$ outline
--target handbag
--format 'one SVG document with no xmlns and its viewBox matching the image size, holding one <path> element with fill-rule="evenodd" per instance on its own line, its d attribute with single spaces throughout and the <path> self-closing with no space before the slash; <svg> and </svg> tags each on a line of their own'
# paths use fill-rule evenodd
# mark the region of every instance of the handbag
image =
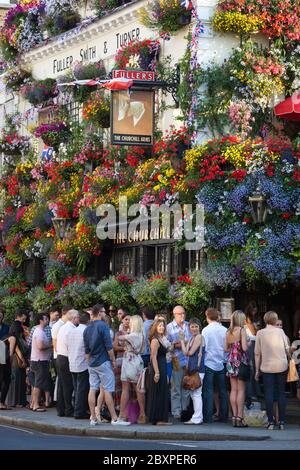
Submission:
<svg viewBox="0 0 300 470">
<path fill-rule="evenodd" d="M 286 382 L 294 382 L 299 380 L 299 378 L 296 366 L 295 361 L 294 359 L 290 359 L 289 364 L 287 378 Z"/>
<path fill-rule="evenodd" d="M 27 363 L 25 359 L 24 359 L 20 350 L 18 346 L 16 346 L 15 351 L 15 356 L 17 361 L 18 367 L 22 369 L 23 368 L 27 368 Z"/>
<path fill-rule="evenodd" d="M 182 380 L 182 388 L 186 390 L 190 390 L 193 391 L 201 387 L 202 383 L 200 376 L 198 371 L 197 371 L 190 375 L 184 375 L 183 379 Z"/>
<path fill-rule="evenodd" d="M 202 335 L 201 337 L 201 342 L 199 347 L 199 351 L 197 364 L 197 368 L 190 373 L 189 373 L 187 367 L 186 369 L 184 377 L 183 375 L 182 384 L 182 388 L 186 390 L 190 390 L 193 391 L 201 387 L 202 383 L 199 373 L 199 368 L 201 363 L 202 353 Z M 188 351 L 190 349 L 191 343 L 190 343 L 188 347 Z"/>
<path fill-rule="evenodd" d="M 250 365 L 244 364 L 246 363 L 241 362 L 239 366 L 239 369 L 237 377 L 238 379 L 246 382 L 250 380 Z"/>
<path fill-rule="evenodd" d="M 250 380 L 250 364 L 247 364 L 241 360 L 238 370 L 238 373 L 237 378 L 240 380 L 247 382 Z M 241 358 L 245 357 L 246 353 L 243 352 L 242 345 L 242 340 L 241 335 L 242 329 L 241 327 L 240 334 L 240 342 L 242 353 Z"/>
</svg>

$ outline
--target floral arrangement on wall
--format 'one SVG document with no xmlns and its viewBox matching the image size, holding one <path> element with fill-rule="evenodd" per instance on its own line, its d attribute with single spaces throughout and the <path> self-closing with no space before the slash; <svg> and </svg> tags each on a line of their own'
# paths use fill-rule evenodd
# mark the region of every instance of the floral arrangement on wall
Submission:
<svg viewBox="0 0 300 470">
<path fill-rule="evenodd" d="M 159 40 L 146 39 L 141 41 L 133 40 L 129 44 L 122 47 L 117 53 L 115 59 L 115 68 L 118 69 L 131 68 L 135 69 L 139 68 L 143 70 L 155 70 L 156 64 L 159 54 L 160 48 L 160 44 Z"/>
<path fill-rule="evenodd" d="M 282 1 L 274 0 L 221 0 L 218 5 L 217 11 L 213 21 L 214 26 L 217 30 L 226 32 L 231 31 L 237 33 L 251 33 L 260 31 L 268 37 L 273 39 L 280 38 L 285 38 L 290 41 L 298 41 L 300 38 L 300 6 L 298 0 L 286 0 Z"/>
<path fill-rule="evenodd" d="M 23 96 L 28 101 L 33 105 L 38 105 L 42 104 L 51 100 L 58 95 L 59 91 L 57 87 L 57 84 L 55 79 L 48 78 L 43 80 L 35 80 L 25 85 L 21 86 L 20 91 Z"/>
<path fill-rule="evenodd" d="M 105 96 L 103 91 L 96 91 L 91 94 L 89 99 L 84 103 L 82 112 L 83 118 L 87 123 L 92 124 L 97 127 L 104 128 L 110 127 L 110 96 Z"/>
<path fill-rule="evenodd" d="M 142 7 L 140 11 L 140 20 L 142 24 L 151 29 L 157 30 L 161 34 L 169 33 L 173 34 L 183 27 L 190 23 L 191 19 L 191 14 L 192 4 L 190 9 L 187 9 L 181 0 L 154 0 L 148 3 L 147 7 Z"/>
<path fill-rule="evenodd" d="M 67 141 L 70 135 L 70 131 L 67 124 L 62 121 L 58 121 L 60 122 L 55 122 L 47 124 L 42 124 L 35 129 L 34 133 L 35 137 L 42 139 L 44 143 L 50 147 L 52 147 L 57 150 L 60 144 Z"/>
</svg>

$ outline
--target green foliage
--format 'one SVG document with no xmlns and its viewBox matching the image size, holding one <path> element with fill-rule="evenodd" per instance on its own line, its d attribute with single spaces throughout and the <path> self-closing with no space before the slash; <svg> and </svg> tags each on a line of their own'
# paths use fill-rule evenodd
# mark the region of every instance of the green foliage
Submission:
<svg viewBox="0 0 300 470">
<path fill-rule="evenodd" d="M 199 271 L 195 271 L 190 274 L 190 279 L 191 283 L 181 282 L 177 282 L 175 286 L 175 294 L 176 302 L 184 307 L 187 313 L 188 317 L 196 316 L 202 320 L 204 320 L 204 312 L 207 307 L 210 295 L 211 288 L 205 279 L 203 272 Z"/>
<path fill-rule="evenodd" d="M 122 276 L 123 282 L 117 278 L 113 276 L 101 282 L 97 287 L 97 291 L 102 301 L 109 305 L 114 305 L 117 309 L 121 307 L 126 307 L 133 314 L 136 310 L 130 289 L 130 283 Z"/>
<path fill-rule="evenodd" d="M 28 307 L 27 298 L 23 295 L 25 294 L 19 294 L 21 293 L 13 295 L 11 294 L 5 297 L 1 300 L 2 305 L 3 304 L 5 311 L 5 321 L 10 324 L 15 318 L 15 316 L 17 312 Z"/>
<path fill-rule="evenodd" d="M 61 305 L 70 304 L 76 309 L 81 310 L 87 308 L 96 303 L 99 299 L 99 297 L 94 284 L 88 281 L 77 280 L 77 281 L 70 283 L 66 286 L 61 289 L 60 290 L 56 297 L 61 304 Z"/>
<path fill-rule="evenodd" d="M 46 284 L 49 284 L 60 285 L 64 279 L 68 277 L 71 273 L 72 270 L 71 267 L 60 261 L 56 259 L 50 258 L 46 260 L 45 265 L 45 270 Z"/>
<path fill-rule="evenodd" d="M 45 291 L 44 287 L 40 286 L 36 286 L 31 289 L 27 294 L 27 298 L 31 305 L 34 312 L 39 313 L 37 312 L 42 312 L 48 310 L 54 299 L 54 294 Z"/>
<path fill-rule="evenodd" d="M 118 0 L 94 0 L 93 5 L 95 12 L 99 18 L 101 18 L 111 10 L 118 7 L 119 3 Z"/>
<path fill-rule="evenodd" d="M 134 283 L 131 292 L 133 297 L 137 303 L 140 307 L 147 306 L 152 309 L 156 312 L 160 311 L 165 308 L 166 308 L 172 304 L 172 299 L 169 290 L 170 285 L 168 280 L 158 275 L 159 276 L 153 276 L 151 279 L 143 278 Z"/>
<path fill-rule="evenodd" d="M 208 68 L 199 70 L 198 85 L 204 87 L 205 89 L 204 93 L 200 96 L 197 112 L 197 128 L 203 128 L 207 127 L 214 136 L 221 135 L 224 131 L 224 127 L 229 124 L 228 107 L 233 95 L 233 85 L 228 64 L 225 62 L 220 65 L 212 63 Z"/>
<path fill-rule="evenodd" d="M 191 73 L 190 67 L 191 53 L 190 40 L 191 42 L 191 33 L 189 33 L 186 39 L 189 42 L 183 57 L 179 62 L 180 70 L 180 83 L 177 91 L 177 95 L 179 100 L 179 105 L 183 114 L 185 120 L 188 115 L 191 107 L 192 100 L 193 90 L 190 77 Z M 194 70 L 193 78 L 193 82 L 195 82 L 198 74 Z"/>
</svg>

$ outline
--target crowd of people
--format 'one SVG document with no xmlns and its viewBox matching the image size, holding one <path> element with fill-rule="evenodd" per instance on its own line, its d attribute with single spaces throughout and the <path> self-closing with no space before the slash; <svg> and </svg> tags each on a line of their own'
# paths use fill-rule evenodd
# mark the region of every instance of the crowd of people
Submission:
<svg viewBox="0 0 300 470">
<path fill-rule="evenodd" d="M 0 305 L 0 410 L 9 410 L 13 407 L 28 407 L 34 412 L 44 412 L 56 402 L 57 416 L 79 419 L 89 419 L 92 427 L 106 421 L 119 426 L 129 425 L 133 422 L 140 424 L 169 425 L 179 419 L 187 425 L 194 425 L 216 421 L 227 422 L 230 416 L 233 427 L 247 427 L 244 417 L 245 404 L 249 408 L 254 397 L 262 397 L 262 384 L 268 420 L 267 428 L 272 431 L 277 424 L 279 430 L 284 430 L 286 402 L 286 381 L 290 354 L 297 349 L 298 343 L 291 344 L 282 327 L 282 323 L 274 311 L 266 312 L 263 318 L 265 326 L 257 322 L 257 306 L 252 302 L 244 312 L 240 310 L 233 312 L 229 328 L 223 327 L 218 309 L 208 308 L 205 313 L 206 325 L 203 329 L 198 317 L 186 321 L 186 310 L 178 304 L 173 310 L 173 320 L 168 323 L 166 314 L 157 314 L 147 307 L 143 308 L 140 315 L 130 315 L 126 308 L 117 309 L 110 305 L 107 313 L 104 304 L 99 304 L 80 312 L 68 305 L 61 310 L 52 306 L 50 313 L 41 313 L 35 316 L 35 325 L 30 330 L 26 324 L 29 316 L 24 312 L 19 312 L 10 327 L 4 323 L 4 312 Z M 300 400 L 300 380 L 297 384 L 297 395 Z M 295 340 L 300 338 L 300 328 L 297 328 Z M 27 403 L 27 395 L 31 395 L 31 400 Z"/>
</svg>

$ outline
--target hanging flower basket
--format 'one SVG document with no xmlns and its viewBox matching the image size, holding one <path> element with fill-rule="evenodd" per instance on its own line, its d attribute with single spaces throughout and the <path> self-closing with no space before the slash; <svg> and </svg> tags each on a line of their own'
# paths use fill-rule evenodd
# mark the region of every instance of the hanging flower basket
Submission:
<svg viewBox="0 0 300 470">
<path fill-rule="evenodd" d="M 61 142 L 66 142 L 70 136 L 70 130 L 64 122 L 60 121 L 60 122 L 48 124 L 43 124 L 36 128 L 34 133 L 35 137 L 42 139 L 44 143 L 50 147 L 52 147 L 57 150 Z"/>
<path fill-rule="evenodd" d="M 103 92 L 97 91 L 92 93 L 89 100 L 84 104 L 83 109 L 83 118 L 86 122 L 94 125 L 101 128 L 106 128 L 110 127 L 110 100 L 108 97 L 104 96 Z"/>
<path fill-rule="evenodd" d="M 47 78 L 48 79 L 33 82 L 22 87 L 20 90 L 26 100 L 30 102 L 32 105 L 36 105 L 41 104 L 51 99 L 52 99 L 58 95 L 59 91 L 57 87 L 55 79 Z"/>
<path fill-rule="evenodd" d="M 177 24 L 181 26 L 184 26 L 190 24 L 191 20 L 191 11 L 186 10 L 188 11 L 183 12 L 178 16 L 177 20 Z"/>
<path fill-rule="evenodd" d="M 22 155 L 30 149 L 30 143 L 29 138 L 20 136 L 15 132 L 9 133 L 3 132 L 2 136 L 0 140 L 0 149 L 4 154 L 9 155 L 16 155 L 14 156 Z"/>
<path fill-rule="evenodd" d="M 147 39 L 142 41 L 131 41 L 128 45 L 121 48 L 118 52 L 115 59 L 115 69 L 124 69 L 129 68 L 147 70 L 155 70 L 157 60 L 159 55 L 160 49 L 160 44 L 158 40 Z"/>
</svg>

